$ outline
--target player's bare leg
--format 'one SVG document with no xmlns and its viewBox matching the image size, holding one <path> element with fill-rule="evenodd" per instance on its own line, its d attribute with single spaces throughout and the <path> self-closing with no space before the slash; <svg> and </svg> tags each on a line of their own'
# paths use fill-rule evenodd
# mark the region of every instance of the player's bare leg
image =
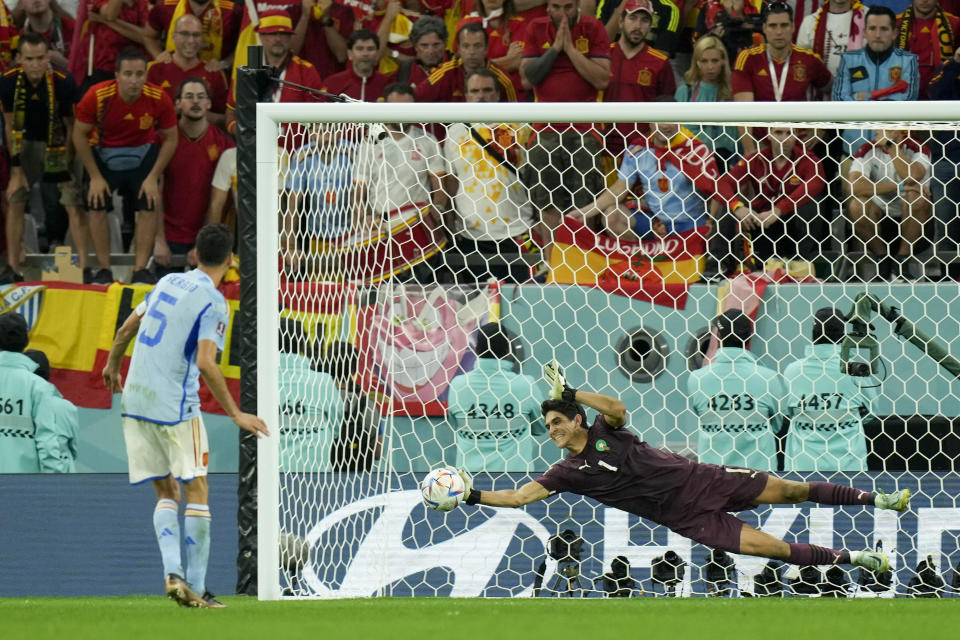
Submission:
<svg viewBox="0 0 960 640">
<path fill-rule="evenodd" d="M 872 551 L 856 551 L 852 552 L 836 550 L 805 543 L 787 543 L 744 523 L 741 531 L 740 542 L 740 553 L 744 554 L 781 560 L 788 563 L 802 566 L 832 564 L 849 564 L 866 568 L 879 573 L 889 571 L 889 561 L 883 553 Z"/>
<path fill-rule="evenodd" d="M 905 510 L 909 504 L 911 493 L 908 488 L 890 493 L 864 491 L 851 487 L 825 482 L 798 482 L 775 477 L 770 475 L 763 491 L 753 500 L 754 504 L 792 504 L 809 501 L 827 505 L 857 505 L 874 506 L 878 508 L 900 511 Z"/>
</svg>

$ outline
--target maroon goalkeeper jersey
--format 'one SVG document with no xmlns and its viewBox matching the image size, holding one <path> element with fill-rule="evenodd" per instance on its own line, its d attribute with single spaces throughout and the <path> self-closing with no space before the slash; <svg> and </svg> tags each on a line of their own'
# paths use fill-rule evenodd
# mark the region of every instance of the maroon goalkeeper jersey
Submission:
<svg viewBox="0 0 960 640">
<path fill-rule="evenodd" d="M 569 492 L 591 497 L 606 505 L 664 524 L 672 510 L 672 503 L 700 465 L 682 456 L 650 446 L 625 427 L 615 429 L 608 425 L 603 416 L 598 415 L 589 431 L 588 441 L 581 454 L 571 454 L 551 468 L 535 481 L 551 492 Z"/>
</svg>

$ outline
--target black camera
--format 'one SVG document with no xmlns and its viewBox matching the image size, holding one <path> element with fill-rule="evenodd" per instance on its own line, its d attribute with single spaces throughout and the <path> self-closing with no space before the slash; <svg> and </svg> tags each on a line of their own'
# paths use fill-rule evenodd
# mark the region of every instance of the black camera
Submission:
<svg viewBox="0 0 960 640">
<path fill-rule="evenodd" d="M 720 38 L 727 49 L 731 60 L 735 59 L 738 52 L 742 50 L 753 46 L 753 35 L 762 31 L 763 17 L 760 15 L 748 15 L 741 17 L 735 17 L 724 11 L 717 13 L 717 24 L 723 25 L 723 34 Z"/>
<path fill-rule="evenodd" d="M 654 558 L 651 564 L 651 578 L 653 589 L 651 590 L 655 592 L 658 585 L 662 587 L 665 594 L 670 595 L 675 595 L 676 585 L 683 580 L 685 573 L 685 563 L 682 558 L 671 549 L 662 556 Z"/>
<path fill-rule="evenodd" d="M 550 537 L 548 541 L 548 552 L 550 557 L 560 562 L 580 562 L 582 555 L 582 549 L 585 541 L 573 531 L 569 529 L 563 529 L 559 535 Z"/>
<path fill-rule="evenodd" d="M 946 589 L 946 584 L 942 577 L 938 574 L 932 555 L 927 557 L 918 564 L 916 571 L 916 575 L 908 582 L 908 592 L 911 597 L 920 598 L 941 598 Z"/>
<path fill-rule="evenodd" d="M 624 598 L 632 596 L 635 585 L 635 581 L 630 575 L 630 567 L 629 560 L 624 556 L 616 556 L 611 563 L 611 568 L 609 572 L 602 575 L 599 580 L 604 591 L 607 597 L 615 597 Z"/>
<path fill-rule="evenodd" d="M 733 558 L 723 551 L 715 549 L 711 551 L 709 560 L 704 569 L 707 586 L 707 595 L 714 597 L 732 597 L 733 590 L 732 586 L 735 578 L 735 566 Z"/>
</svg>

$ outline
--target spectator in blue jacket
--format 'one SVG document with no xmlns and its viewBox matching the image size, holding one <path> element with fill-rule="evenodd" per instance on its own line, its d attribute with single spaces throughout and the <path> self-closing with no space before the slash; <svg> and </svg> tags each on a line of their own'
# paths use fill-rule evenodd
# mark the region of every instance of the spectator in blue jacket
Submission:
<svg viewBox="0 0 960 640">
<path fill-rule="evenodd" d="M 893 11 L 882 5 L 870 6 L 865 18 L 865 45 L 862 49 L 844 52 L 835 79 L 832 98 L 836 101 L 901 100 L 916 100 L 919 92 L 919 72 L 917 55 L 895 47 L 897 18 Z M 874 138 L 871 131 L 843 130 L 843 137 L 847 144 L 847 154 L 851 155 L 857 149 Z"/>
</svg>

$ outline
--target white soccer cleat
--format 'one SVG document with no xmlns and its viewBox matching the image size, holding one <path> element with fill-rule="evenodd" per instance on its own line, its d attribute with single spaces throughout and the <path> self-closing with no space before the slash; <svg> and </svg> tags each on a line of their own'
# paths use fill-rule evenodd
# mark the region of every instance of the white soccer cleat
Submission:
<svg viewBox="0 0 960 640">
<path fill-rule="evenodd" d="M 909 488 L 888 493 L 876 492 L 875 501 L 876 508 L 900 511 L 904 511 L 909 505 L 911 494 Z"/>
<path fill-rule="evenodd" d="M 890 570 L 889 560 L 886 555 L 880 552 L 866 550 L 868 551 L 850 552 L 850 563 L 855 566 L 861 567 L 875 573 L 884 573 Z"/>
</svg>

